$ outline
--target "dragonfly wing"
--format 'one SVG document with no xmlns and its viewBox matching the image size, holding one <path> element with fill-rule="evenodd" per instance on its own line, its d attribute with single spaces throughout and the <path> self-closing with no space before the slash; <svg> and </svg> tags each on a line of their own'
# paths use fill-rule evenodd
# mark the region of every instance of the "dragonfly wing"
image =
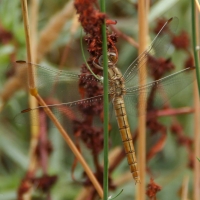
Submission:
<svg viewBox="0 0 200 200">
<path fill-rule="evenodd" d="M 175 33 L 176 30 L 178 26 L 178 18 L 174 17 L 172 18 L 170 18 L 164 25 L 156 36 L 149 47 L 131 63 L 132 64 L 128 67 L 123 76 L 124 78 L 126 87 L 130 87 L 134 85 L 138 85 L 138 81 L 139 73 L 143 70 L 141 70 L 145 65 L 147 62 L 147 60 L 149 55 L 153 55 L 155 57 L 163 57 L 166 53 L 169 48 L 170 44 L 171 34 Z M 146 77 L 142 77 L 140 76 L 141 79 L 143 79 Z"/>
<path fill-rule="evenodd" d="M 30 108 L 24 110 L 19 113 L 14 119 L 17 124 L 37 126 L 46 126 L 46 124 L 41 124 L 39 120 L 38 119 L 38 113 L 49 110 L 55 115 L 56 119 L 60 122 L 62 126 L 69 130 L 70 127 L 72 127 L 72 122 L 76 122 L 83 123 L 87 116 L 88 117 L 98 115 L 99 117 L 99 112 L 101 111 L 102 107 L 103 96 L 99 94 L 99 96 L 89 98 L 77 101 L 66 103 L 49 105 L 45 106 L 40 106 L 32 109 Z M 30 123 L 30 119 L 29 121 L 30 114 L 32 115 L 32 119 Z"/>
<path fill-rule="evenodd" d="M 79 86 L 79 81 L 81 77 L 82 82 L 87 82 L 87 84 L 94 84 L 94 83 L 98 84 L 101 82 L 94 77 L 95 76 L 89 75 L 80 75 L 72 73 L 68 71 L 55 69 L 56 68 L 44 66 L 31 63 L 28 63 L 24 61 L 17 61 L 17 67 L 25 68 L 26 70 L 28 69 L 28 65 L 32 65 L 36 82 L 36 87 L 40 95 L 41 96 L 47 98 L 51 96 L 52 98 L 52 96 L 62 102 L 74 101 L 76 99 L 80 99 L 79 94 L 78 96 Z M 27 77 L 24 81 L 28 85 L 27 81 Z"/>
<path fill-rule="evenodd" d="M 138 112 L 139 98 L 139 94 L 142 94 L 143 99 L 142 100 L 143 102 L 147 101 L 147 107 L 156 107 L 158 108 L 165 105 L 169 100 L 170 99 L 189 85 L 195 80 L 194 71 L 195 67 L 189 67 L 173 74 L 152 82 L 143 86 L 127 88 L 126 90 L 126 94 L 124 98 L 126 103 L 127 109 L 126 109 L 130 114 L 130 112 L 135 113 L 134 107 Z M 137 115 L 141 115 L 145 113 L 137 113 Z"/>
</svg>

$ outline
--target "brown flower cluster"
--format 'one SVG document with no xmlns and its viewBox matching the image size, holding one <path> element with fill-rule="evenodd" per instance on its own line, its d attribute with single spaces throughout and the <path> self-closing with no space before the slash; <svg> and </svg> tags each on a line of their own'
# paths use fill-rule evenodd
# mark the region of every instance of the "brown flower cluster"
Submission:
<svg viewBox="0 0 200 200">
<path fill-rule="evenodd" d="M 98 59 L 102 54 L 102 32 L 101 28 L 105 19 L 107 25 L 116 23 L 111 20 L 107 19 L 106 15 L 100 12 L 98 8 L 97 0 L 75 0 L 74 4 L 78 14 L 79 14 L 79 20 L 86 34 L 85 38 L 84 38 L 87 45 L 87 49 L 90 55 L 87 62 L 90 67 L 95 74 L 102 75 L 103 71 L 93 66 L 93 62 L 98 63 Z M 97 101 L 91 105 L 80 105 L 79 110 L 83 113 L 84 117 L 84 121 L 74 121 L 74 130 L 76 138 L 80 138 L 92 152 L 94 162 L 96 169 L 95 175 L 101 184 L 102 182 L 102 173 L 100 165 L 98 159 L 98 154 L 102 151 L 103 147 L 103 129 L 95 126 L 94 123 L 98 117 L 98 121 L 103 121 L 103 107 L 102 101 Z M 81 73 L 79 83 L 79 92 L 82 98 L 94 97 L 95 96 L 102 95 L 103 91 L 102 85 L 96 81 L 85 79 L 85 77 L 91 74 L 84 63 L 81 68 Z M 108 50 L 117 53 L 115 45 L 117 38 L 115 33 L 110 33 L 107 28 L 107 38 Z M 86 185 L 90 184 L 90 180 L 86 180 Z M 112 188 L 111 184 L 109 188 Z"/>
<path fill-rule="evenodd" d="M 150 182 L 147 186 L 147 192 L 146 193 L 149 198 L 152 199 L 154 198 L 155 199 L 157 192 L 159 192 L 161 189 L 161 187 L 155 183 L 153 179 L 151 177 Z"/>
<path fill-rule="evenodd" d="M 28 191 L 29 191 L 33 184 L 34 185 L 38 188 L 36 189 L 38 189 L 44 193 L 45 193 L 49 192 L 51 188 L 55 183 L 57 180 L 57 176 L 54 176 L 44 175 L 40 177 L 36 178 L 31 177 L 31 176 L 29 173 L 22 181 L 19 189 L 18 190 L 18 200 L 22 200 L 24 199 L 23 195 Z"/>
<path fill-rule="evenodd" d="M 103 22 L 106 18 L 105 14 L 98 11 L 100 10 L 96 9 L 95 10 L 95 5 L 97 5 L 97 1 L 95 0 L 76 0 L 74 4 L 78 14 L 79 14 L 79 20 L 86 34 L 85 40 L 87 44 L 88 48 L 88 51 L 92 57 L 91 59 L 93 60 L 101 55 L 102 55 L 102 38 L 101 27 L 103 23 Z M 114 44 L 116 41 L 116 35 L 114 34 L 109 34 L 107 35 L 108 45 L 108 49 L 111 50 L 113 49 L 111 48 L 115 48 Z M 107 20 L 107 24 L 113 24 L 112 20 Z"/>
<path fill-rule="evenodd" d="M 189 49 L 190 42 L 188 34 L 184 31 L 182 31 L 178 36 L 174 36 L 172 39 L 172 44 L 176 47 L 177 51 L 178 49 L 182 49 L 187 51 L 188 47 Z"/>
</svg>

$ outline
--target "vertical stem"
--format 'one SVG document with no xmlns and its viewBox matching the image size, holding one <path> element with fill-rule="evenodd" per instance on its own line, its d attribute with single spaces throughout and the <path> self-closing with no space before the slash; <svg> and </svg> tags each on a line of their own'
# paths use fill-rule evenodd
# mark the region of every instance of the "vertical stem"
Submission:
<svg viewBox="0 0 200 200">
<path fill-rule="evenodd" d="M 109 116 L 108 111 L 109 113 L 108 106 L 108 67 L 107 48 L 107 42 L 106 27 L 105 20 L 102 26 L 102 30 L 103 46 L 102 45 L 103 51 L 103 62 L 104 70 L 103 68 L 104 84 L 103 82 L 104 90 L 104 100 L 103 104 L 104 108 L 104 121 L 103 125 L 104 133 L 104 177 L 103 182 L 104 198 L 102 199 L 107 200 L 108 198 L 108 120 Z M 101 0 L 100 3 L 101 8 L 101 12 L 105 13 L 105 0 Z"/>
<path fill-rule="evenodd" d="M 21 0 L 22 11 L 23 15 L 24 25 L 26 40 L 27 52 L 27 59 L 28 63 L 31 63 L 32 61 L 32 53 L 31 44 L 30 27 L 28 17 L 28 11 L 27 4 L 26 0 Z M 30 66 L 29 64 L 28 70 L 29 86 L 31 88 L 35 88 L 35 80 L 33 75 L 34 73 L 34 69 L 31 64 Z"/>
<path fill-rule="evenodd" d="M 146 164 L 146 115 L 143 115 L 139 117 L 139 126 L 138 124 L 139 129 L 138 148 L 138 163 L 141 180 L 141 184 L 138 184 L 138 192 L 137 196 L 138 200 L 145 200 L 145 184 Z M 138 3 L 138 14 L 139 22 L 138 20 L 139 26 L 139 55 L 144 51 L 145 51 L 147 45 L 146 40 L 147 42 L 147 15 L 146 10 L 147 12 L 146 5 L 146 1 L 144 0 L 139 0 Z M 146 102 L 144 102 L 145 97 L 143 95 L 145 94 L 140 93 L 139 96 L 139 113 L 145 113 L 146 107 Z M 146 67 L 142 67 L 142 68 L 139 73 L 140 74 L 139 79 L 139 84 L 143 86 L 146 82 L 146 80 L 141 78 L 142 77 L 146 77 Z"/>
<path fill-rule="evenodd" d="M 31 39 L 29 22 L 28 18 L 28 14 L 27 1 L 25 0 L 21 0 L 22 11 L 24 24 L 24 27 L 26 39 L 27 60 L 29 64 L 30 63 L 32 62 L 32 52 Z M 38 130 L 38 128 L 34 128 L 36 127 L 30 129 L 32 134 L 31 138 L 30 153 L 29 151 L 30 156 L 30 160 L 28 170 L 29 172 L 33 172 L 35 169 L 37 165 L 37 160 L 35 154 L 35 149 L 37 145 L 37 139 L 35 136 L 37 134 Z M 29 85 L 31 88 L 35 88 L 35 79 L 33 75 L 34 74 L 34 70 L 32 66 L 30 64 L 28 68 L 28 73 Z M 32 191 L 30 188 L 23 196 L 23 198 L 30 199 L 31 199 L 31 195 Z M 29 95 L 30 99 L 32 99 L 30 103 L 30 106 L 36 105 L 36 99 L 35 99 Z M 33 135 L 34 134 L 34 137 Z"/>
<path fill-rule="evenodd" d="M 200 96 L 200 72 L 199 67 L 198 56 L 196 48 L 197 44 L 196 46 L 196 24 L 195 9 L 195 0 L 192 0 L 192 13 L 191 11 L 192 15 L 192 31 L 193 47 L 194 56 L 195 60 L 196 72 L 198 87 L 199 93 Z"/>
<path fill-rule="evenodd" d="M 31 24 L 30 29 L 31 27 L 31 40 L 32 44 L 31 49 L 32 60 L 30 61 L 35 62 L 36 60 L 37 55 L 36 46 L 37 43 L 36 38 L 37 32 L 37 28 L 38 4 L 38 0 L 31 0 L 30 8 L 31 12 L 31 19 L 30 17 Z M 32 172 L 35 171 L 38 163 L 37 162 L 37 157 L 35 153 L 36 148 L 38 144 L 39 135 L 38 137 L 39 131 L 39 127 L 35 126 L 31 126 L 31 137 L 29 155 L 30 153 L 30 159 L 29 164 L 28 171 Z M 29 94 L 29 104 L 31 108 L 37 107 L 38 106 L 36 98 Z M 30 120 L 37 120 L 35 119 L 39 120 L 39 113 L 37 113 L 38 115 L 36 118 L 36 119 L 32 116 L 34 114 L 30 113 Z M 31 123 L 32 125 L 32 122 Z"/>
<path fill-rule="evenodd" d="M 193 185 L 194 183 L 193 195 L 193 199 L 195 200 L 199 200 L 200 198 L 199 188 L 200 180 L 199 182 L 200 170 L 199 161 L 195 158 L 198 157 L 199 159 L 200 153 L 200 142 L 199 144 L 200 138 L 199 132 L 200 130 L 200 120 L 199 122 L 200 116 L 199 110 L 200 108 L 200 104 L 199 100 L 198 87 L 197 83 L 195 83 L 194 88 L 194 104 L 195 108 L 194 117 L 194 128 L 195 126 L 194 135 L 194 153 L 195 157 L 194 164 L 194 176 L 193 181 L 194 179 Z M 195 14 L 196 24 L 195 22 L 197 41 L 199 45 L 199 31 L 198 14 L 197 9 L 194 10 Z"/>
</svg>

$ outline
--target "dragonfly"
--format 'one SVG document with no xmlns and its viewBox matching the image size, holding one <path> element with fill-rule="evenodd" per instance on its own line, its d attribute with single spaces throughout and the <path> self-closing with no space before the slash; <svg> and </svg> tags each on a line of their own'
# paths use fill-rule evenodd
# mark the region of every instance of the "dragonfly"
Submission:
<svg viewBox="0 0 200 200">
<path fill-rule="evenodd" d="M 196 67 L 189 67 L 160 79 L 152 81 L 144 85 L 139 85 L 139 78 L 140 71 L 147 63 L 148 57 L 153 55 L 158 57 L 165 55 L 169 47 L 170 34 L 172 34 L 176 31 L 178 24 L 178 19 L 174 17 L 167 20 L 147 49 L 133 61 L 123 74 L 116 65 L 117 63 L 117 56 L 115 52 L 108 52 L 108 66 L 109 88 L 109 97 L 114 110 L 119 130 L 127 159 L 128 164 L 135 183 L 140 183 L 140 178 L 136 155 L 132 139 L 131 129 L 129 124 L 128 115 L 133 111 L 137 110 L 139 102 L 139 95 L 143 93 L 143 101 L 146 101 L 152 89 L 156 87 L 156 92 L 157 96 L 162 97 L 163 90 L 169 99 L 189 85 L 194 81 L 194 77 L 193 73 Z M 18 65 L 27 67 L 31 64 L 36 68 L 37 78 L 37 88 L 42 89 L 47 85 L 46 89 L 42 90 L 41 94 L 46 95 L 47 91 L 51 91 L 55 82 L 58 83 L 64 82 L 69 84 L 76 82 L 78 83 L 80 76 L 88 83 L 96 83 L 102 85 L 101 81 L 97 79 L 92 75 L 80 75 L 63 70 L 59 70 L 23 61 L 24 62 L 18 62 Z M 65 125 L 65 120 L 73 119 L 72 114 L 73 112 L 79 120 L 84 120 L 84 114 L 79 111 L 80 106 L 81 107 L 87 110 L 98 105 L 102 105 L 103 98 L 103 94 L 98 95 L 74 101 L 65 102 L 64 98 L 62 103 L 52 104 L 46 106 L 53 112 L 63 125 Z M 36 118 L 36 113 L 39 110 L 45 109 L 45 106 L 39 106 L 35 108 L 29 108 L 21 111 L 16 117 L 17 123 L 24 124 L 26 121 L 30 113 Z M 69 92 L 74 93 L 76 88 L 73 89 L 65 85 L 59 91 L 61 95 L 67 96 L 65 95 L 67 87 Z M 103 70 L 102 55 L 98 60 L 93 62 L 93 66 Z M 32 120 L 33 125 L 39 125 L 37 120 Z M 143 80 L 145 77 L 140 76 Z M 138 115 L 142 115 L 142 113 L 138 113 Z M 70 93 L 68 97 L 72 96 Z"/>
</svg>

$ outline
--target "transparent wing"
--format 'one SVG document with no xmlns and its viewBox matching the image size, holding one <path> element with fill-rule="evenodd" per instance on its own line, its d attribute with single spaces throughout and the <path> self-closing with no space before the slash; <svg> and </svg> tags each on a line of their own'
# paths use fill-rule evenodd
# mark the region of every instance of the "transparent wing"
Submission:
<svg viewBox="0 0 200 200">
<path fill-rule="evenodd" d="M 79 83 L 80 77 L 82 82 L 87 82 L 87 84 L 101 84 L 99 80 L 97 80 L 94 76 L 90 75 L 80 75 L 76 74 L 63 70 L 59 70 L 55 69 L 52 67 L 48 67 L 26 62 L 24 61 L 17 61 L 17 67 L 23 68 L 27 69 L 30 64 L 34 67 L 34 75 L 36 79 L 36 87 L 40 95 L 44 98 L 53 97 L 59 100 L 61 102 L 59 103 L 72 101 L 80 99 L 79 90 Z M 27 76 L 25 79 L 24 77 L 24 81 L 28 86 L 27 80 Z"/>
<path fill-rule="evenodd" d="M 130 66 L 128 67 L 123 76 L 124 78 L 126 87 L 129 87 L 134 85 L 138 85 L 138 79 L 140 71 L 140 69 L 144 67 L 147 61 L 148 57 L 148 55 L 152 55 L 155 57 L 161 57 L 165 56 L 166 53 L 169 48 L 170 44 L 170 35 L 175 32 L 178 26 L 178 18 L 174 17 L 168 20 L 161 29 L 148 48 L 132 62 Z M 141 79 L 146 78 L 141 76 L 140 75 Z"/>
<path fill-rule="evenodd" d="M 96 115 L 99 115 L 99 111 L 103 108 L 102 107 L 103 96 L 101 95 L 98 96 L 89 98 L 72 102 L 64 103 L 60 104 L 56 104 L 44 106 L 40 106 L 36 108 L 31 109 L 31 108 L 26 109 L 22 111 L 17 115 L 16 115 L 14 119 L 17 124 L 37 126 L 43 126 L 47 124 L 40 124 L 40 122 L 38 119 L 38 115 L 40 111 L 46 111 L 48 107 L 55 116 L 56 118 L 61 124 L 64 127 L 69 131 L 72 127 L 73 122 L 83 123 L 87 116 L 88 117 Z M 32 115 L 32 119 L 30 123 L 30 119 L 29 121 L 30 114 Z"/>
<path fill-rule="evenodd" d="M 55 69 L 31 63 L 34 68 L 34 71 L 36 79 L 36 87 L 40 95 L 45 101 L 49 108 L 60 122 L 62 125 L 71 124 L 68 122 L 77 121 L 83 121 L 86 115 L 97 114 L 99 115 L 102 109 L 102 105 L 101 100 L 102 100 L 101 89 L 97 90 L 99 87 L 101 88 L 101 82 L 91 75 L 80 75 L 71 73 L 67 71 Z M 30 117 L 30 113 L 32 113 L 33 117 L 32 125 L 39 126 L 36 112 L 37 113 L 46 108 L 41 106 L 36 108 L 31 109 L 27 109 L 23 111 L 15 117 L 16 123 L 26 125 L 31 125 L 29 121 Z M 31 64 L 24 61 L 17 61 L 17 67 L 27 70 L 27 66 Z M 80 93 L 81 87 L 82 89 L 87 86 L 92 86 L 88 88 L 92 91 L 86 99 L 80 100 L 79 99 L 86 97 L 84 90 Z M 27 82 L 27 76 L 25 76 L 24 81 Z M 93 91 L 97 91 L 94 93 Z"/>
<path fill-rule="evenodd" d="M 127 88 L 126 90 L 126 94 L 124 98 L 126 105 L 126 109 L 129 115 L 130 114 L 135 114 L 137 111 L 137 115 L 141 115 L 144 113 L 138 113 L 139 98 L 139 94 L 142 94 L 142 102 L 140 103 L 147 101 L 147 109 L 150 105 L 150 107 L 158 108 L 166 104 L 168 101 L 170 99 L 175 95 L 192 83 L 195 79 L 194 72 L 195 67 L 190 67 L 163 78 L 152 82 L 143 86 L 137 87 L 138 86 Z"/>
</svg>

